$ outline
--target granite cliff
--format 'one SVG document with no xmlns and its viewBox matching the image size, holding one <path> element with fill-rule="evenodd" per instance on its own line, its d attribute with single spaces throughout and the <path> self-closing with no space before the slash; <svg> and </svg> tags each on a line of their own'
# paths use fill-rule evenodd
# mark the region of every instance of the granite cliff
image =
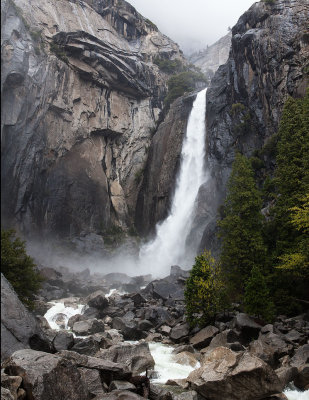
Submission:
<svg viewBox="0 0 309 400">
<path fill-rule="evenodd" d="M 218 210 L 224 199 L 227 180 L 229 176 L 236 149 L 240 149 L 246 156 L 251 156 L 255 150 L 262 148 L 277 131 L 284 103 L 289 96 L 303 96 L 308 85 L 309 38 L 306 27 L 309 19 L 309 3 L 299 0 L 276 0 L 273 5 L 258 1 L 242 16 L 232 30 L 232 44 L 227 62 L 218 69 L 213 78 L 207 93 L 206 128 L 207 132 L 207 167 L 210 173 L 210 178 L 200 189 L 192 232 L 187 242 L 201 240 L 200 250 L 210 247 L 214 251 L 218 250 L 218 242 L 215 235 Z M 161 219 L 164 213 L 157 210 L 158 199 L 166 204 L 162 188 L 162 177 L 165 176 L 164 187 L 172 187 L 173 177 L 170 171 L 175 167 L 162 163 L 158 166 L 151 156 L 148 160 L 147 171 L 152 171 L 151 177 L 142 188 L 143 203 L 151 205 L 146 208 L 154 210 L 138 225 L 153 228 L 156 221 Z M 150 155 L 157 150 L 159 141 L 162 155 L 166 149 L 157 131 L 150 149 Z M 274 161 L 270 154 L 265 156 L 265 162 L 271 170 Z M 168 138 L 170 134 L 167 128 L 165 132 L 159 134 Z M 178 115 L 186 114 L 186 107 L 179 110 Z M 173 153 L 173 160 L 177 158 Z"/>
<path fill-rule="evenodd" d="M 22 0 L 7 0 L 2 2 L 2 123 L 1 127 L 2 143 L 2 216 L 7 225 L 14 225 L 26 234 L 57 234 L 62 237 L 79 235 L 81 231 L 96 232 L 114 225 L 127 229 L 132 223 L 136 204 L 138 180 L 147 158 L 147 152 L 162 109 L 168 76 L 152 63 L 153 57 L 176 59 L 186 63 L 177 45 L 157 30 L 156 26 L 142 16 L 128 3 L 122 0 L 49 1 L 44 0 L 39 3 Z"/>
</svg>

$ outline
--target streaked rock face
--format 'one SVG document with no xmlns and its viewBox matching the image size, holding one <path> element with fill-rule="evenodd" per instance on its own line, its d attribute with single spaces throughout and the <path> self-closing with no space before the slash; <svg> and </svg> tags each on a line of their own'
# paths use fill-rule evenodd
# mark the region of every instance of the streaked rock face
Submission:
<svg viewBox="0 0 309 400">
<path fill-rule="evenodd" d="M 152 64 L 152 58 L 159 54 L 184 60 L 177 45 L 162 34 L 125 1 L 84 1 L 77 3 L 64 0 L 33 2 L 22 0 L 2 2 L 3 31 L 2 116 L 2 184 L 3 188 L 2 211 L 4 219 L 27 232 L 54 233 L 64 236 L 99 230 L 114 224 L 125 228 L 131 224 L 136 204 L 137 182 L 136 176 L 144 167 L 147 156 L 147 150 L 161 110 L 166 89 L 167 76 L 161 73 L 156 65 Z"/>
</svg>

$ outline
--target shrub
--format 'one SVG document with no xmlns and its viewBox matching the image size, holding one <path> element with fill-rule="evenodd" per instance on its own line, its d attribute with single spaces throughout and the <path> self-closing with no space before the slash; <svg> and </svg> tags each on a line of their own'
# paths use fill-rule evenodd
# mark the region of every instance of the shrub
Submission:
<svg viewBox="0 0 309 400">
<path fill-rule="evenodd" d="M 178 59 L 173 60 L 167 59 L 158 56 L 154 58 L 153 63 L 157 65 L 160 69 L 160 70 L 169 74 L 174 74 L 183 70 L 184 68 L 183 63 Z"/>
<path fill-rule="evenodd" d="M 224 293 L 224 285 L 221 278 L 220 266 L 212 256 L 210 252 L 207 251 L 195 258 L 195 263 L 192 268 L 190 275 L 186 282 L 185 296 L 186 310 L 186 314 L 187 320 L 191 327 L 198 325 L 202 327 L 212 320 L 213 320 L 217 312 L 224 307 L 223 303 L 225 298 Z"/>
<path fill-rule="evenodd" d="M 186 93 L 195 90 L 196 84 L 198 82 L 203 82 L 207 83 L 207 79 L 202 73 L 193 71 L 185 71 L 171 77 L 168 82 L 168 91 L 167 95 L 164 100 L 165 106 L 169 107 L 172 102 Z"/>
<path fill-rule="evenodd" d="M 33 308 L 33 297 L 38 291 L 43 280 L 37 269 L 32 258 L 26 254 L 25 246 L 25 242 L 15 236 L 15 230 L 1 230 L 1 271 L 9 282 L 10 282 L 22 302 L 31 308 Z"/>
</svg>

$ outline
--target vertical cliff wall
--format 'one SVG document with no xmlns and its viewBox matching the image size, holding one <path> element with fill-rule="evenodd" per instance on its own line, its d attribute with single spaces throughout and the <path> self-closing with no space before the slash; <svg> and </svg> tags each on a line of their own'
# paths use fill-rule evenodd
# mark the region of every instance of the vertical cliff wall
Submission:
<svg viewBox="0 0 309 400">
<path fill-rule="evenodd" d="M 7 225 L 15 225 L 25 233 L 35 232 L 47 234 L 54 233 L 65 236 L 78 234 L 82 231 L 99 231 L 111 225 L 118 225 L 125 229 L 132 224 L 136 205 L 138 182 L 137 178 L 145 166 L 147 151 L 163 105 L 167 78 L 152 62 L 153 57 L 160 55 L 185 61 L 177 45 L 160 33 L 152 23 L 144 18 L 129 4 L 122 0 L 89 0 L 85 1 L 49 0 L 36 1 L 14 0 L 5 0 L 1 3 L 2 11 L 2 121 L 1 126 L 2 148 L 2 216 Z"/>
<path fill-rule="evenodd" d="M 309 37 L 308 32 L 309 10 L 309 2 L 300 0 L 276 0 L 272 6 L 263 2 L 255 3 L 239 20 L 232 30 L 232 45 L 228 61 L 225 65 L 220 67 L 213 79 L 207 97 L 207 128 L 208 132 L 207 155 L 208 166 L 211 172 L 211 182 L 208 184 L 213 186 L 213 190 L 210 204 L 219 207 L 223 200 L 227 181 L 236 148 L 248 156 L 268 142 L 269 138 L 277 131 L 284 103 L 289 96 L 297 97 L 303 96 L 308 85 L 309 57 Z M 209 247 L 216 247 L 214 218 L 208 221 L 205 228 L 204 235 L 200 248 Z M 204 208 L 207 208 L 208 197 L 204 197 Z M 273 160 L 264 160 L 269 163 Z"/>
</svg>

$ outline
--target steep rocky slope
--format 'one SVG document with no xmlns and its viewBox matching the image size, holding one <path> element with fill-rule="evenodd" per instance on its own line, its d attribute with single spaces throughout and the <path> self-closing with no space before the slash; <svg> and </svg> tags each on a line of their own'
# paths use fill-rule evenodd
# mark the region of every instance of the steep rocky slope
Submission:
<svg viewBox="0 0 309 400">
<path fill-rule="evenodd" d="M 206 117 L 207 143 L 207 167 L 210 173 L 210 177 L 200 190 L 193 228 L 188 242 L 199 240 L 199 230 L 204 230 L 200 250 L 210 247 L 217 251 L 217 241 L 215 233 L 219 207 L 223 202 L 226 184 L 236 148 L 251 156 L 255 149 L 260 149 L 277 130 L 284 103 L 288 96 L 300 96 L 304 95 L 308 82 L 309 39 L 306 27 L 309 19 L 309 3 L 299 0 L 277 0 L 273 6 L 261 2 L 255 3 L 239 20 L 232 31 L 232 46 L 228 60 L 216 73 L 207 92 L 207 113 Z M 164 187 L 173 187 L 174 176 L 170 171 L 175 169 L 173 165 L 162 163 L 158 166 L 151 156 L 148 160 L 147 171 L 151 171 L 151 181 L 147 181 L 142 189 L 143 204 L 149 204 L 148 209 L 153 211 L 146 213 L 138 224 L 151 229 L 166 213 L 166 206 L 157 211 L 158 198 L 162 204 L 169 205 L 161 188 L 162 177 L 165 177 Z M 165 152 L 164 139 L 160 140 L 158 131 L 150 149 L 150 155 L 161 146 L 160 154 Z M 175 160 L 179 154 L 178 146 L 174 146 L 174 152 L 168 154 Z M 160 134 L 163 138 L 170 137 L 168 128 Z M 178 115 L 186 114 L 186 106 L 178 110 Z M 271 165 L 271 159 L 265 161 Z"/>
<path fill-rule="evenodd" d="M 1 127 L 2 143 L 2 216 L 8 225 L 16 225 L 26 233 L 56 233 L 62 236 L 77 235 L 82 231 L 97 231 L 116 225 L 125 228 L 131 224 L 135 207 L 138 181 L 136 177 L 144 167 L 150 142 L 163 106 L 167 77 L 151 60 L 156 56 L 175 58 L 185 61 L 177 45 L 160 33 L 152 23 L 144 18 L 129 4 L 122 0 L 44 1 L 6 0 L 1 3 L 2 11 L 2 123 Z"/>
<path fill-rule="evenodd" d="M 229 32 L 212 45 L 203 50 L 193 54 L 189 57 L 189 61 L 199 68 L 205 73 L 207 77 L 212 78 L 219 66 L 225 64 L 228 58 L 231 45 L 231 39 L 233 33 Z"/>
<path fill-rule="evenodd" d="M 276 0 L 273 5 L 262 2 L 256 3 L 242 16 L 232 30 L 232 45 L 229 59 L 225 65 L 221 66 L 213 79 L 208 93 L 206 126 L 208 133 L 208 166 L 211 172 L 214 188 L 212 201 L 216 203 L 218 208 L 222 201 L 236 148 L 240 150 L 249 157 L 257 149 L 261 149 L 265 144 L 269 144 L 270 137 L 277 131 L 284 103 L 289 96 L 298 97 L 304 95 L 308 84 L 309 50 L 308 22 L 309 18 L 309 2 L 300 0 Z M 201 249 L 213 240 L 213 224 L 209 224 L 204 233 L 204 237 L 201 244 Z M 273 161 L 271 152 L 264 159 L 270 169 Z"/>
</svg>

